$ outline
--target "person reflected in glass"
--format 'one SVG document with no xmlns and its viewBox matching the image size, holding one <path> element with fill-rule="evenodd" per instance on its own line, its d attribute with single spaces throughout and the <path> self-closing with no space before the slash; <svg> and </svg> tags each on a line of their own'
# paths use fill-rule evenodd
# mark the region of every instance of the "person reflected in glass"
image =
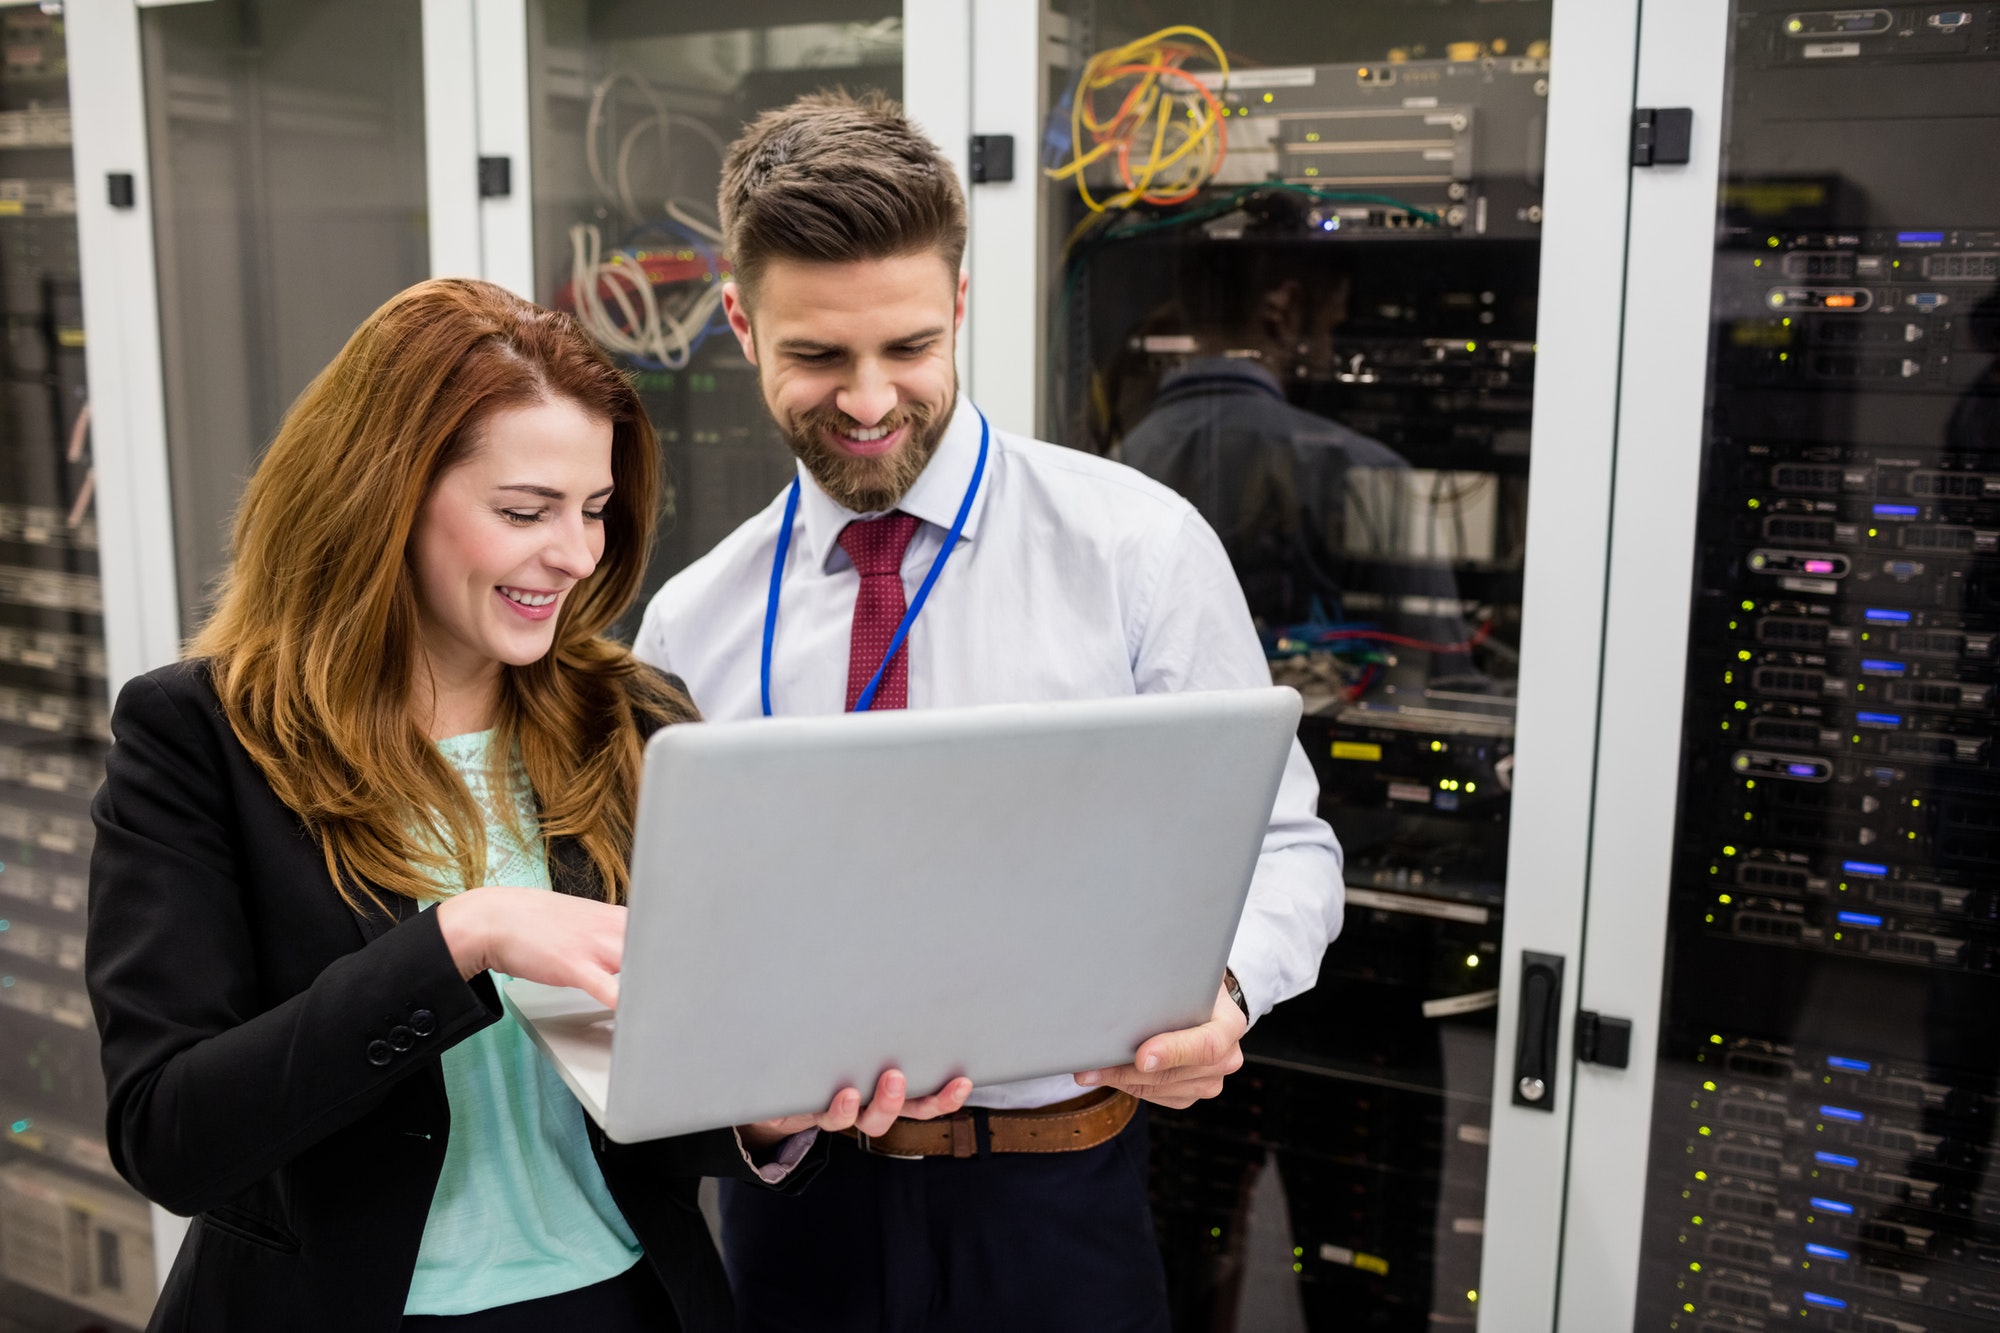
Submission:
<svg viewBox="0 0 2000 1333">
<path fill-rule="evenodd" d="M 1347 321 L 1353 285 L 1346 256 L 1329 243 L 1281 243 L 1253 237 L 1237 242 L 1190 245 L 1179 259 L 1175 311 L 1190 349 L 1184 361 L 1164 374 L 1150 410 L 1122 440 L 1121 459 L 1188 498 L 1220 535 L 1273 662 L 1275 679 L 1311 693 L 1335 690 L 1357 699 L 1397 664 L 1394 637 L 1406 640 L 1401 678 L 1417 686 L 1442 676 L 1470 678 L 1469 635 L 1450 561 L 1466 547 L 1462 506 L 1472 483 L 1451 474 L 1415 472 L 1397 451 L 1343 424 L 1295 405 L 1290 396 L 1304 385 L 1372 375 L 1363 358 L 1340 347 L 1337 332 Z M 1452 652 L 1422 651 L 1423 644 L 1452 645 Z"/>
<path fill-rule="evenodd" d="M 731 1296 L 695 1196 L 704 1174 L 789 1192 L 820 1166 L 819 1133 L 955 1112 L 971 1085 L 907 1100 L 900 1072 L 885 1072 L 867 1104 L 849 1087 L 821 1113 L 626 1146 L 607 1141 L 502 1002 L 507 977 L 578 988 L 615 1009 L 623 951 L 627 870 L 643 744 L 654 731 L 696 717 L 683 687 L 603 635 L 639 589 L 659 505 L 657 443 L 632 387 L 574 321 L 485 283 L 447 278 L 411 287 L 374 313 L 294 405 L 245 490 L 215 608 L 183 661 L 132 680 L 118 695 L 106 780 L 95 800 L 87 968 L 109 1094 L 108 1145 L 117 1170 L 146 1197 L 193 1220 L 150 1325 L 154 1330 L 482 1333 L 732 1329 Z"/>
</svg>

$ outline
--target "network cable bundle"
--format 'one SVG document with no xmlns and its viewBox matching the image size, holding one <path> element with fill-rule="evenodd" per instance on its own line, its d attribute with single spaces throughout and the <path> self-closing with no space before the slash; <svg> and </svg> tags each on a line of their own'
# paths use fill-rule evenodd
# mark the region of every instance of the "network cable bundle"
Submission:
<svg viewBox="0 0 2000 1333">
<path fill-rule="evenodd" d="M 571 281 L 557 296 L 558 305 L 572 310 L 597 342 L 645 370 L 685 369 L 695 349 L 721 325 L 722 284 L 728 279 L 719 228 L 702 217 L 713 205 L 672 199 L 642 201 L 633 190 L 632 173 L 635 154 L 650 153 L 670 172 L 675 153 L 693 151 L 713 160 L 718 172 L 726 146 L 715 130 L 698 118 L 670 110 L 660 92 L 637 74 L 615 73 L 601 80 L 592 90 L 584 147 L 590 180 L 613 216 L 630 225 L 607 251 L 600 225 L 580 222 L 570 227 Z M 614 134 L 609 110 L 623 86 L 643 100 L 643 113 Z"/>
</svg>

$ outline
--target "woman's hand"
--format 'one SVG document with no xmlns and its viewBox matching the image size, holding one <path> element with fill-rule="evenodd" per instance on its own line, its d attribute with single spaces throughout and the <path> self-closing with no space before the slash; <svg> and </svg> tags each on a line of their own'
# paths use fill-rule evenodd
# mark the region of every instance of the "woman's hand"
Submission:
<svg viewBox="0 0 2000 1333">
<path fill-rule="evenodd" d="M 465 980 L 489 969 L 537 983 L 581 989 L 607 1007 L 617 1007 L 627 913 L 624 907 L 535 888 L 485 886 L 454 896 L 434 908 L 444 940 Z"/>
<path fill-rule="evenodd" d="M 958 1112 L 973 1089 L 970 1078 L 952 1078 L 937 1094 L 908 1100 L 905 1075 L 898 1069 L 889 1069 L 879 1077 L 872 1100 L 863 1108 L 859 1091 L 851 1086 L 836 1093 L 825 1112 L 784 1117 L 737 1127 L 743 1144 L 754 1152 L 768 1148 L 797 1133 L 816 1128 L 837 1133 L 852 1127 L 869 1136 L 883 1135 L 898 1117 L 922 1121 Z"/>
</svg>

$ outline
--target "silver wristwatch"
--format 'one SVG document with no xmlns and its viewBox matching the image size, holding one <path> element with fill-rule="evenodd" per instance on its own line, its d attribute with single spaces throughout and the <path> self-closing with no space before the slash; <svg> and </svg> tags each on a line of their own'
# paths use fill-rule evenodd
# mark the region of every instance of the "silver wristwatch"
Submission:
<svg viewBox="0 0 2000 1333">
<path fill-rule="evenodd" d="M 1223 980 L 1223 987 L 1229 997 L 1241 1010 L 1247 1022 L 1251 1019 L 1249 1006 L 1238 981 L 1232 969 L 1226 967 Z"/>
</svg>

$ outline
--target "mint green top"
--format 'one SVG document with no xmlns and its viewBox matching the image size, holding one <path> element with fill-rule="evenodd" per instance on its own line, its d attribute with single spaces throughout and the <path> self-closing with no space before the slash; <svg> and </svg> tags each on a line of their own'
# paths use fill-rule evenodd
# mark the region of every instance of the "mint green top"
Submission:
<svg viewBox="0 0 2000 1333">
<path fill-rule="evenodd" d="M 641 1247 L 613 1201 L 590 1149 L 581 1107 L 510 1012 L 444 1053 L 442 1063 L 450 1110 L 450 1135 L 405 1308 L 405 1314 L 457 1315 L 574 1290 L 618 1276 L 641 1258 Z M 487 884 L 549 889 L 550 881 L 531 788 L 516 755 L 504 773 L 505 790 L 495 791 L 488 760 L 492 731 L 448 737 L 437 744 L 486 814 Z"/>
</svg>

